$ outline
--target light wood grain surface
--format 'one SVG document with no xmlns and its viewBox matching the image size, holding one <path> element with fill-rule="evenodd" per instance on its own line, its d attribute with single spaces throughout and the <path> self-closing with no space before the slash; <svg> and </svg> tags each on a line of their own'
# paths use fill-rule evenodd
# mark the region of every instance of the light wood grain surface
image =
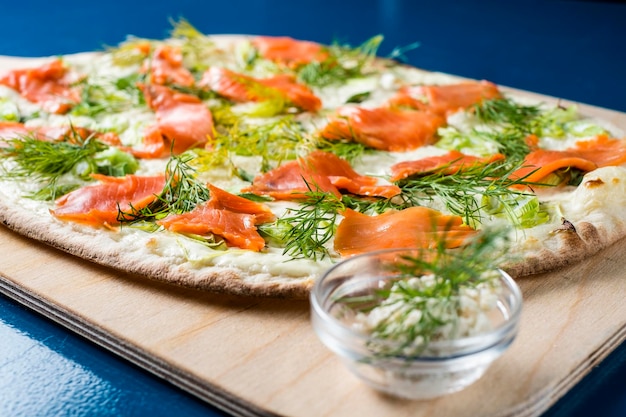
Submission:
<svg viewBox="0 0 626 417">
<path fill-rule="evenodd" d="M 383 396 L 369 389 L 347 371 L 316 337 L 310 325 L 308 302 L 235 297 L 189 290 L 126 275 L 76 259 L 2 228 L 0 232 L 0 256 L 2 291 L 31 305 L 40 311 L 119 354 L 207 400 L 239 415 L 346 416 L 475 416 L 538 415 L 561 396 L 626 337 L 626 305 L 623 301 L 626 276 L 625 241 L 582 263 L 555 273 L 520 279 L 525 301 L 520 333 L 513 345 L 476 384 L 459 393 L 429 401 L 406 401 Z"/>
<path fill-rule="evenodd" d="M 519 336 L 511 348 L 491 367 L 483 378 L 464 391 L 430 401 L 409 401 L 392 398 L 373 392 L 346 370 L 333 354 L 324 347 L 314 334 L 309 321 L 309 304 L 305 301 L 246 298 L 189 290 L 125 274 L 80 260 L 0 227 L 0 291 L 26 304 L 116 353 L 235 415 L 332 416 L 537 416 L 551 405 L 626 338 L 626 256 L 626 241 L 622 241 L 582 263 L 553 273 L 519 279 L 525 302 Z M 626 114 L 584 106 L 583 113 L 605 118 L 626 130 Z"/>
</svg>

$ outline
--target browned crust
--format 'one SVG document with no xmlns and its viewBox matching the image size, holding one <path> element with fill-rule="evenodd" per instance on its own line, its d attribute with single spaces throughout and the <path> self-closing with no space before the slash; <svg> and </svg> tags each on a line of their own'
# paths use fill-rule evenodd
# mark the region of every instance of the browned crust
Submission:
<svg viewBox="0 0 626 417">
<path fill-rule="evenodd" d="M 609 232 L 605 229 L 601 229 L 588 222 L 581 222 L 574 225 L 575 229 L 563 228 L 557 228 L 553 233 L 551 239 L 556 240 L 556 250 L 551 250 L 544 247 L 533 253 L 522 253 L 522 259 L 503 266 L 504 270 L 514 277 L 520 277 L 552 271 L 577 263 L 609 246 L 619 240 L 626 234 L 623 228 Z"/>
<path fill-rule="evenodd" d="M 67 233 L 68 229 L 49 215 L 40 216 L 4 202 L 0 201 L 0 219 L 5 226 L 20 234 L 44 243 L 85 260 L 126 272 L 132 273 L 146 278 L 195 289 L 246 296 L 273 297 L 296 299 L 306 299 L 313 284 L 313 279 L 306 280 L 294 279 L 292 283 L 279 279 L 275 281 L 269 280 L 258 284 L 244 280 L 246 272 L 241 270 L 217 268 L 210 270 L 198 271 L 167 262 L 164 258 L 153 257 L 146 260 L 140 260 L 128 253 L 127 248 L 115 245 L 113 249 L 106 249 L 94 244 L 91 236 L 78 232 Z M 559 227 L 551 235 L 553 249 L 541 247 L 533 253 L 525 252 L 519 261 L 507 264 L 502 267 L 515 278 L 552 271 L 579 262 L 614 243 L 626 234 L 626 227 L 608 231 L 587 222 L 581 222 L 570 227 Z M 104 229 L 94 229 L 94 233 L 100 234 L 115 233 Z"/>
<path fill-rule="evenodd" d="M 155 280 L 195 289 L 246 296 L 273 297 L 279 298 L 302 299 L 306 298 L 313 283 L 312 279 L 300 279 L 294 278 L 292 283 L 284 279 L 259 283 L 245 281 L 245 270 L 217 268 L 212 270 L 196 271 L 192 269 L 183 268 L 179 265 L 170 263 L 157 257 L 143 260 L 129 254 L 126 247 L 119 246 L 112 250 L 101 247 L 94 243 L 90 235 L 77 232 L 68 234 L 66 228 L 61 227 L 58 221 L 49 215 L 41 216 L 0 201 L 0 221 L 8 228 L 26 237 L 42 242 L 67 253 L 88 261 Z M 97 232 L 102 234 L 113 233 L 105 229 L 98 229 Z"/>
</svg>

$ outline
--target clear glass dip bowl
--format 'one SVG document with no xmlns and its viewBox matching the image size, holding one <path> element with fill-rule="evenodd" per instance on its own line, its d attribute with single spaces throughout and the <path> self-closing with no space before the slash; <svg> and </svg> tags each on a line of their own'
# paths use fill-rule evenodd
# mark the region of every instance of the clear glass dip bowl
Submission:
<svg viewBox="0 0 626 417">
<path fill-rule="evenodd" d="M 519 288 L 512 278 L 499 269 L 494 270 L 496 284 L 489 310 L 482 317 L 488 319 L 490 329 L 470 336 L 431 341 L 417 354 L 395 354 L 401 349 L 397 341 L 372 337 L 370 332 L 359 331 L 356 318 L 357 312 L 377 304 L 370 299 L 398 279 L 398 273 L 389 269 L 389 260 L 405 255 L 407 250 L 389 250 L 356 256 L 335 265 L 314 285 L 310 297 L 313 327 L 323 343 L 340 357 L 350 370 L 374 389 L 396 396 L 411 399 L 428 399 L 461 390 L 479 379 L 487 369 L 512 343 L 517 333 L 522 305 L 522 296 Z M 369 299 L 368 304 L 358 303 L 359 299 Z"/>
</svg>

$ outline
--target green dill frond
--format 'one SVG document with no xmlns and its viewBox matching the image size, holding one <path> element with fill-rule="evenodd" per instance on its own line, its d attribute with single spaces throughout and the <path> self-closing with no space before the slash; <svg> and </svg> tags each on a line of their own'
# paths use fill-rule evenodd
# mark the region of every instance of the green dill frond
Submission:
<svg viewBox="0 0 626 417">
<path fill-rule="evenodd" d="M 326 245 L 334 236 L 336 229 L 336 225 L 339 214 L 345 207 L 341 200 L 332 194 L 311 189 L 306 194 L 306 198 L 299 202 L 299 207 L 295 209 L 289 209 L 287 214 L 273 223 L 260 226 L 260 230 L 266 233 L 270 233 L 274 238 L 282 243 L 284 247 L 283 253 L 294 259 L 309 259 L 316 260 L 323 259 L 330 255 Z"/>
<path fill-rule="evenodd" d="M 141 209 L 136 209 L 132 206 L 129 212 L 119 211 L 118 216 L 118 221 L 122 223 L 131 223 L 143 221 L 153 221 L 163 218 L 169 214 L 181 214 L 191 211 L 199 204 L 209 200 L 210 196 L 210 192 L 205 184 L 197 180 L 195 170 L 189 163 L 193 158 L 193 154 L 187 152 L 186 154 L 174 155 L 169 160 L 165 170 L 166 182 L 162 192 L 157 197 L 154 202 Z"/>
<path fill-rule="evenodd" d="M 106 150 L 108 146 L 98 141 L 92 136 L 85 139 L 72 129 L 69 135 L 59 141 L 42 141 L 33 134 L 19 138 L 6 141 L 7 146 L 0 148 L 0 155 L 10 158 L 16 165 L 9 170 L 4 167 L 3 178 L 19 180 L 26 178 L 42 184 L 42 193 L 36 192 L 32 195 L 40 199 L 45 197 L 53 200 L 69 190 L 68 186 L 59 182 L 64 175 L 73 174 L 76 178 L 70 187 L 74 187 L 76 182 L 89 181 L 91 173 L 98 173 L 98 167 L 96 159 L 97 154 Z"/>
<path fill-rule="evenodd" d="M 302 82 L 311 86 L 322 87 L 344 83 L 350 79 L 363 77 L 369 74 L 372 70 L 371 65 L 375 59 L 379 47 L 383 40 L 383 35 L 378 35 L 369 39 L 359 46 L 355 48 L 348 45 L 341 45 L 338 43 L 334 43 L 325 49 L 328 55 L 323 61 L 314 61 L 300 67 L 297 71 L 298 79 Z"/>
<path fill-rule="evenodd" d="M 329 140 L 319 137 L 315 139 L 315 146 L 317 149 L 332 153 L 345 160 L 352 163 L 365 154 L 372 151 L 372 149 L 361 143 L 353 141 Z"/>
<path fill-rule="evenodd" d="M 516 168 L 511 169 L 506 163 L 494 163 L 481 166 L 472 166 L 453 174 L 446 174 L 441 171 L 412 176 L 397 183 L 403 191 L 396 199 L 402 203 L 395 203 L 397 210 L 433 201 L 435 197 L 439 199 L 451 213 L 462 217 L 467 225 L 474 226 L 482 221 L 481 213 L 483 208 L 481 200 L 485 198 L 494 199 L 504 206 L 515 204 L 515 197 L 530 194 L 523 191 L 524 187 L 533 186 L 541 184 L 527 182 L 524 178 L 511 178 L 511 174 Z M 512 212 L 514 208 L 503 212 Z"/>
<path fill-rule="evenodd" d="M 496 268 L 507 259 L 508 233 L 506 229 L 486 229 L 466 245 L 453 251 L 446 248 L 444 243 L 445 237 L 432 249 L 416 249 L 398 257 L 394 257 L 384 262 L 382 267 L 387 275 L 395 278 L 386 288 L 377 289 L 368 294 L 339 298 L 336 302 L 343 304 L 358 315 L 367 315 L 375 309 L 382 313 L 367 332 L 372 336 L 367 347 L 379 357 L 406 356 L 421 355 L 428 347 L 430 342 L 442 336 L 441 330 L 446 326 L 456 327 L 459 318 L 460 298 L 465 289 L 480 289 L 497 288 L 499 275 Z"/>
<path fill-rule="evenodd" d="M 408 60 L 405 54 L 410 51 L 416 49 L 420 46 L 420 42 L 415 42 L 408 45 L 399 47 L 395 47 L 387 57 L 387 59 L 396 60 L 403 62 L 405 62 Z"/>
<path fill-rule="evenodd" d="M 517 103 L 508 98 L 498 98 L 500 99 L 486 100 L 473 106 L 470 111 L 474 113 L 475 117 L 481 122 L 488 124 L 506 125 L 524 131 L 528 131 L 528 127 L 530 122 L 541 114 L 540 106 L 528 106 Z"/>
</svg>

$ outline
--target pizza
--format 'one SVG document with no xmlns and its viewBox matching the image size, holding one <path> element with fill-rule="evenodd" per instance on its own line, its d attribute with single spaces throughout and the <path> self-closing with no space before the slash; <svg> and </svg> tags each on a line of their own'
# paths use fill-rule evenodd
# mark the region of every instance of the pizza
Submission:
<svg viewBox="0 0 626 417">
<path fill-rule="evenodd" d="M 511 256 L 500 265 L 516 278 L 557 269 L 582 260 L 626 235 L 626 140 L 619 126 L 582 114 L 576 106 L 531 97 L 484 80 L 470 80 L 404 65 L 398 52 L 388 57 L 376 56 L 382 36 L 375 36 L 356 48 L 338 43 L 327 45 L 285 37 L 205 35 L 183 20 L 175 24 L 170 37 L 162 40 L 132 38 L 104 51 L 36 59 L 2 58 L 0 73 L 0 218 L 8 228 L 81 258 L 149 278 L 199 289 L 247 295 L 304 298 L 318 276 L 335 263 L 357 254 L 389 248 L 442 246 L 450 252 L 494 228 L 506 228 Z"/>
</svg>

